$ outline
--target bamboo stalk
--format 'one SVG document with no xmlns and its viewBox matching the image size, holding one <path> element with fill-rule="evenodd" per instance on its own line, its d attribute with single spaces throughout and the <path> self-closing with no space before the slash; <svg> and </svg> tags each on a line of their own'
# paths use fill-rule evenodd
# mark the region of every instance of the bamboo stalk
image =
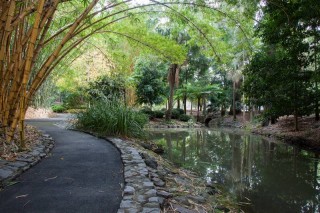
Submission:
<svg viewBox="0 0 320 213">
<path fill-rule="evenodd" d="M 25 136 L 25 129 L 24 131 L 25 127 L 24 123 L 25 121 L 24 122 L 25 112 L 25 97 L 23 96 L 21 101 L 20 102 L 21 107 L 20 108 L 20 119 L 21 117 L 20 122 L 20 147 L 18 147 L 22 150 L 25 150 L 26 149 Z"/>
<path fill-rule="evenodd" d="M 20 148 L 23 149 L 25 148 L 24 135 L 24 127 L 25 107 L 26 109 L 25 103 L 27 82 L 29 78 L 31 72 L 31 68 L 33 56 L 34 55 L 35 43 L 38 37 L 39 33 L 39 29 L 40 21 L 42 14 L 45 0 L 39 0 L 36 14 L 34 24 L 32 30 L 31 35 L 28 46 L 26 59 L 23 77 L 21 86 L 21 90 L 20 107 Z"/>
<path fill-rule="evenodd" d="M 40 69 L 37 74 L 30 87 L 30 91 L 28 95 L 27 100 L 31 100 L 31 95 L 29 94 L 33 94 L 36 92 L 36 88 L 40 86 L 37 85 L 41 84 L 42 79 L 43 79 L 50 67 L 58 57 L 64 45 L 69 41 L 72 36 L 73 33 L 88 14 L 96 4 L 99 0 L 93 0 L 90 4 L 76 20 L 70 28 L 68 32 L 64 37 L 60 43 L 56 48 Z"/>
<path fill-rule="evenodd" d="M 37 57 L 41 50 L 43 46 L 44 45 L 42 45 L 46 35 L 52 22 L 54 14 L 56 10 L 57 6 L 59 2 L 59 0 L 55 0 L 53 4 L 52 8 L 50 8 L 43 19 L 43 20 L 40 25 L 40 29 L 44 28 L 43 29 L 43 30 L 40 37 L 39 41 L 36 48 L 32 63 L 32 66 L 35 62 Z"/>
<path fill-rule="evenodd" d="M 8 41 L 10 34 L 11 29 L 10 24 L 14 14 L 15 8 L 15 1 L 11 1 L 10 4 L 8 11 L 4 28 L 4 30 L 1 42 L 0 53 L 0 70 L 1 78 L 4 74 L 4 67 L 5 61 L 4 63 L 6 53 L 8 48 Z M 2 77 L 1 79 L 3 79 Z"/>
</svg>

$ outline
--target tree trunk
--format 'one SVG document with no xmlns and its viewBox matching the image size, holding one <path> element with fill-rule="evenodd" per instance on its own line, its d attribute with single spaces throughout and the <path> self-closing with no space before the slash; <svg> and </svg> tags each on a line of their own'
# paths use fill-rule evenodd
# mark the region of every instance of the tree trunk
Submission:
<svg viewBox="0 0 320 213">
<path fill-rule="evenodd" d="M 187 99 L 186 95 L 184 95 L 183 100 L 184 109 L 184 113 L 187 114 Z"/>
<path fill-rule="evenodd" d="M 172 64 L 170 67 L 168 75 L 168 79 L 170 90 L 169 96 L 168 107 L 165 117 L 166 120 L 169 121 L 171 120 L 172 111 L 173 107 L 173 101 L 174 91 L 176 83 L 177 76 L 179 72 L 179 66 L 176 64 Z"/>
<path fill-rule="evenodd" d="M 207 112 L 206 105 L 206 99 L 204 96 L 202 100 L 203 100 L 203 114 L 205 117 L 207 113 L 206 110 Z"/>
<path fill-rule="evenodd" d="M 295 131 L 299 131 L 298 120 L 298 116 L 297 101 L 297 89 L 296 80 L 294 83 L 294 103 L 293 101 L 294 107 L 293 105 L 294 111 L 294 119 Z"/>
<path fill-rule="evenodd" d="M 316 75 L 315 80 L 315 120 L 318 121 L 320 120 L 319 109 L 319 92 L 318 85 L 319 71 L 317 69 L 317 46 L 315 46 L 315 63 L 314 61 L 315 65 L 315 77 Z"/>
<path fill-rule="evenodd" d="M 200 119 L 200 103 L 201 99 L 202 98 L 198 97 L 197 102 L 197 121 L 201 120 Z"/>
<path fill-rule="evenodd" d="M 236 118 L 236 102 L 235 104 L 236 98 L 236 83 L 237 82 L 233 81 L 233 106 L 232 110 L 233 114 L 233 119 L 235 122 Z"/>
<path fill-rule="evenodd" d="M 254 114 L 254 107 L 251 102 L 249 108 L 250 118 L 250 122 L 253 122 Z"/>
</svg>

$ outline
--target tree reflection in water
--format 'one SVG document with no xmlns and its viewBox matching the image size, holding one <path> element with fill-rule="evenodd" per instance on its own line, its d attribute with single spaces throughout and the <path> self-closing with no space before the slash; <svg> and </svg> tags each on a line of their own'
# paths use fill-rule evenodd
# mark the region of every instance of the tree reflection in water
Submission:
<svg viewBox="0 0 320 213">
<path fill-rule="evenodd" d="M 278 212 L 320 212 L 320 176 L 319 155 L 314 153 L 280 143 L 271 142 L 261 137 L 240 132 L 233 132 L 224 130 L 214 129 L 180 130 L 158 130 L 151 130 L 150 139 L 163 146 L 166 151 L 166 157 L 177 165 L 197 172 L 210 182 L 223 185 L 225 189 L 235 196 L 239 202 L 253 203 L 242 207 L 245 212 L 273 213 Z"/>
</svg>

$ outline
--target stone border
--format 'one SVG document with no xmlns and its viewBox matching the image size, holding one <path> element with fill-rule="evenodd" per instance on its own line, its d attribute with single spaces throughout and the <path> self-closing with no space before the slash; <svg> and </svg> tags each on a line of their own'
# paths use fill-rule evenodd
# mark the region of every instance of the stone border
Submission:
<svg viewBox="0 0 320 213">
<path fill-rule="evenodd" d="M 52 149 L 54 146 L 54 142 L 52 138 L 47 134 L 42 134 L 40 137 L 41 144 L 35 144 L 32 148 L 32 150 L 26 153 L 20 154 L 16 160 L 17 161 L 8 161 L 0 158 L 0 188 L 2 188 L 8 185 L 10 185 L 10 181 L 11 181 L 21 175 L 22 173 L 38 163 L 41 159 L 45 158 Z"/>
<path fill-rule="evenodd" d="M 108 137 L 104 139 L 109 141 L 113 144 L 119 149 L 121 153 L 121 157 L 124 165 L 124 174 L 125 184 L 123 194 L 123 199 L 122 199 L 118 213 L 139 213 L 137 212 L 146 213 L 161 213 L 160 204 L 163 198 L 157 197 L 158 193 L 152 180 L 150 180 L 149 176 L 154 176 L 149 171 L 147 166 L 145 162 L 138 151 L 130 145 L 130 142 L 118 138 Z"/>
</svg>

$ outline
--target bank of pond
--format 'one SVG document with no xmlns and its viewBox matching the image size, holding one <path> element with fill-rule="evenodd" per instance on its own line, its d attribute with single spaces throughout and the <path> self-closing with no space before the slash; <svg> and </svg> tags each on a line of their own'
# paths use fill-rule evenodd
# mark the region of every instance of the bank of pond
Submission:
<svg viewBox="0 0 320 213">
<path fill-rule="evenodd" d="M 206 180 L 208 184 L 217 185 L 222 186 L 227 193 L 231 194 L 240 207 L 245 212 L 274 213 L 279 212 L 283 213 L 288 212 L 320 212 L 320 174 L 319 153 L 303 150 L 298 147 L 288 145 L 259 136 L 250 134 L 244 131 L 227 129 L 217 129 L 199 128 L 197 129 L 149 129 L 149 139 L 165 150 L 164 158 L 165 157 L 179 167 L 183 167 L 196 172 Z"/>
</svg>

